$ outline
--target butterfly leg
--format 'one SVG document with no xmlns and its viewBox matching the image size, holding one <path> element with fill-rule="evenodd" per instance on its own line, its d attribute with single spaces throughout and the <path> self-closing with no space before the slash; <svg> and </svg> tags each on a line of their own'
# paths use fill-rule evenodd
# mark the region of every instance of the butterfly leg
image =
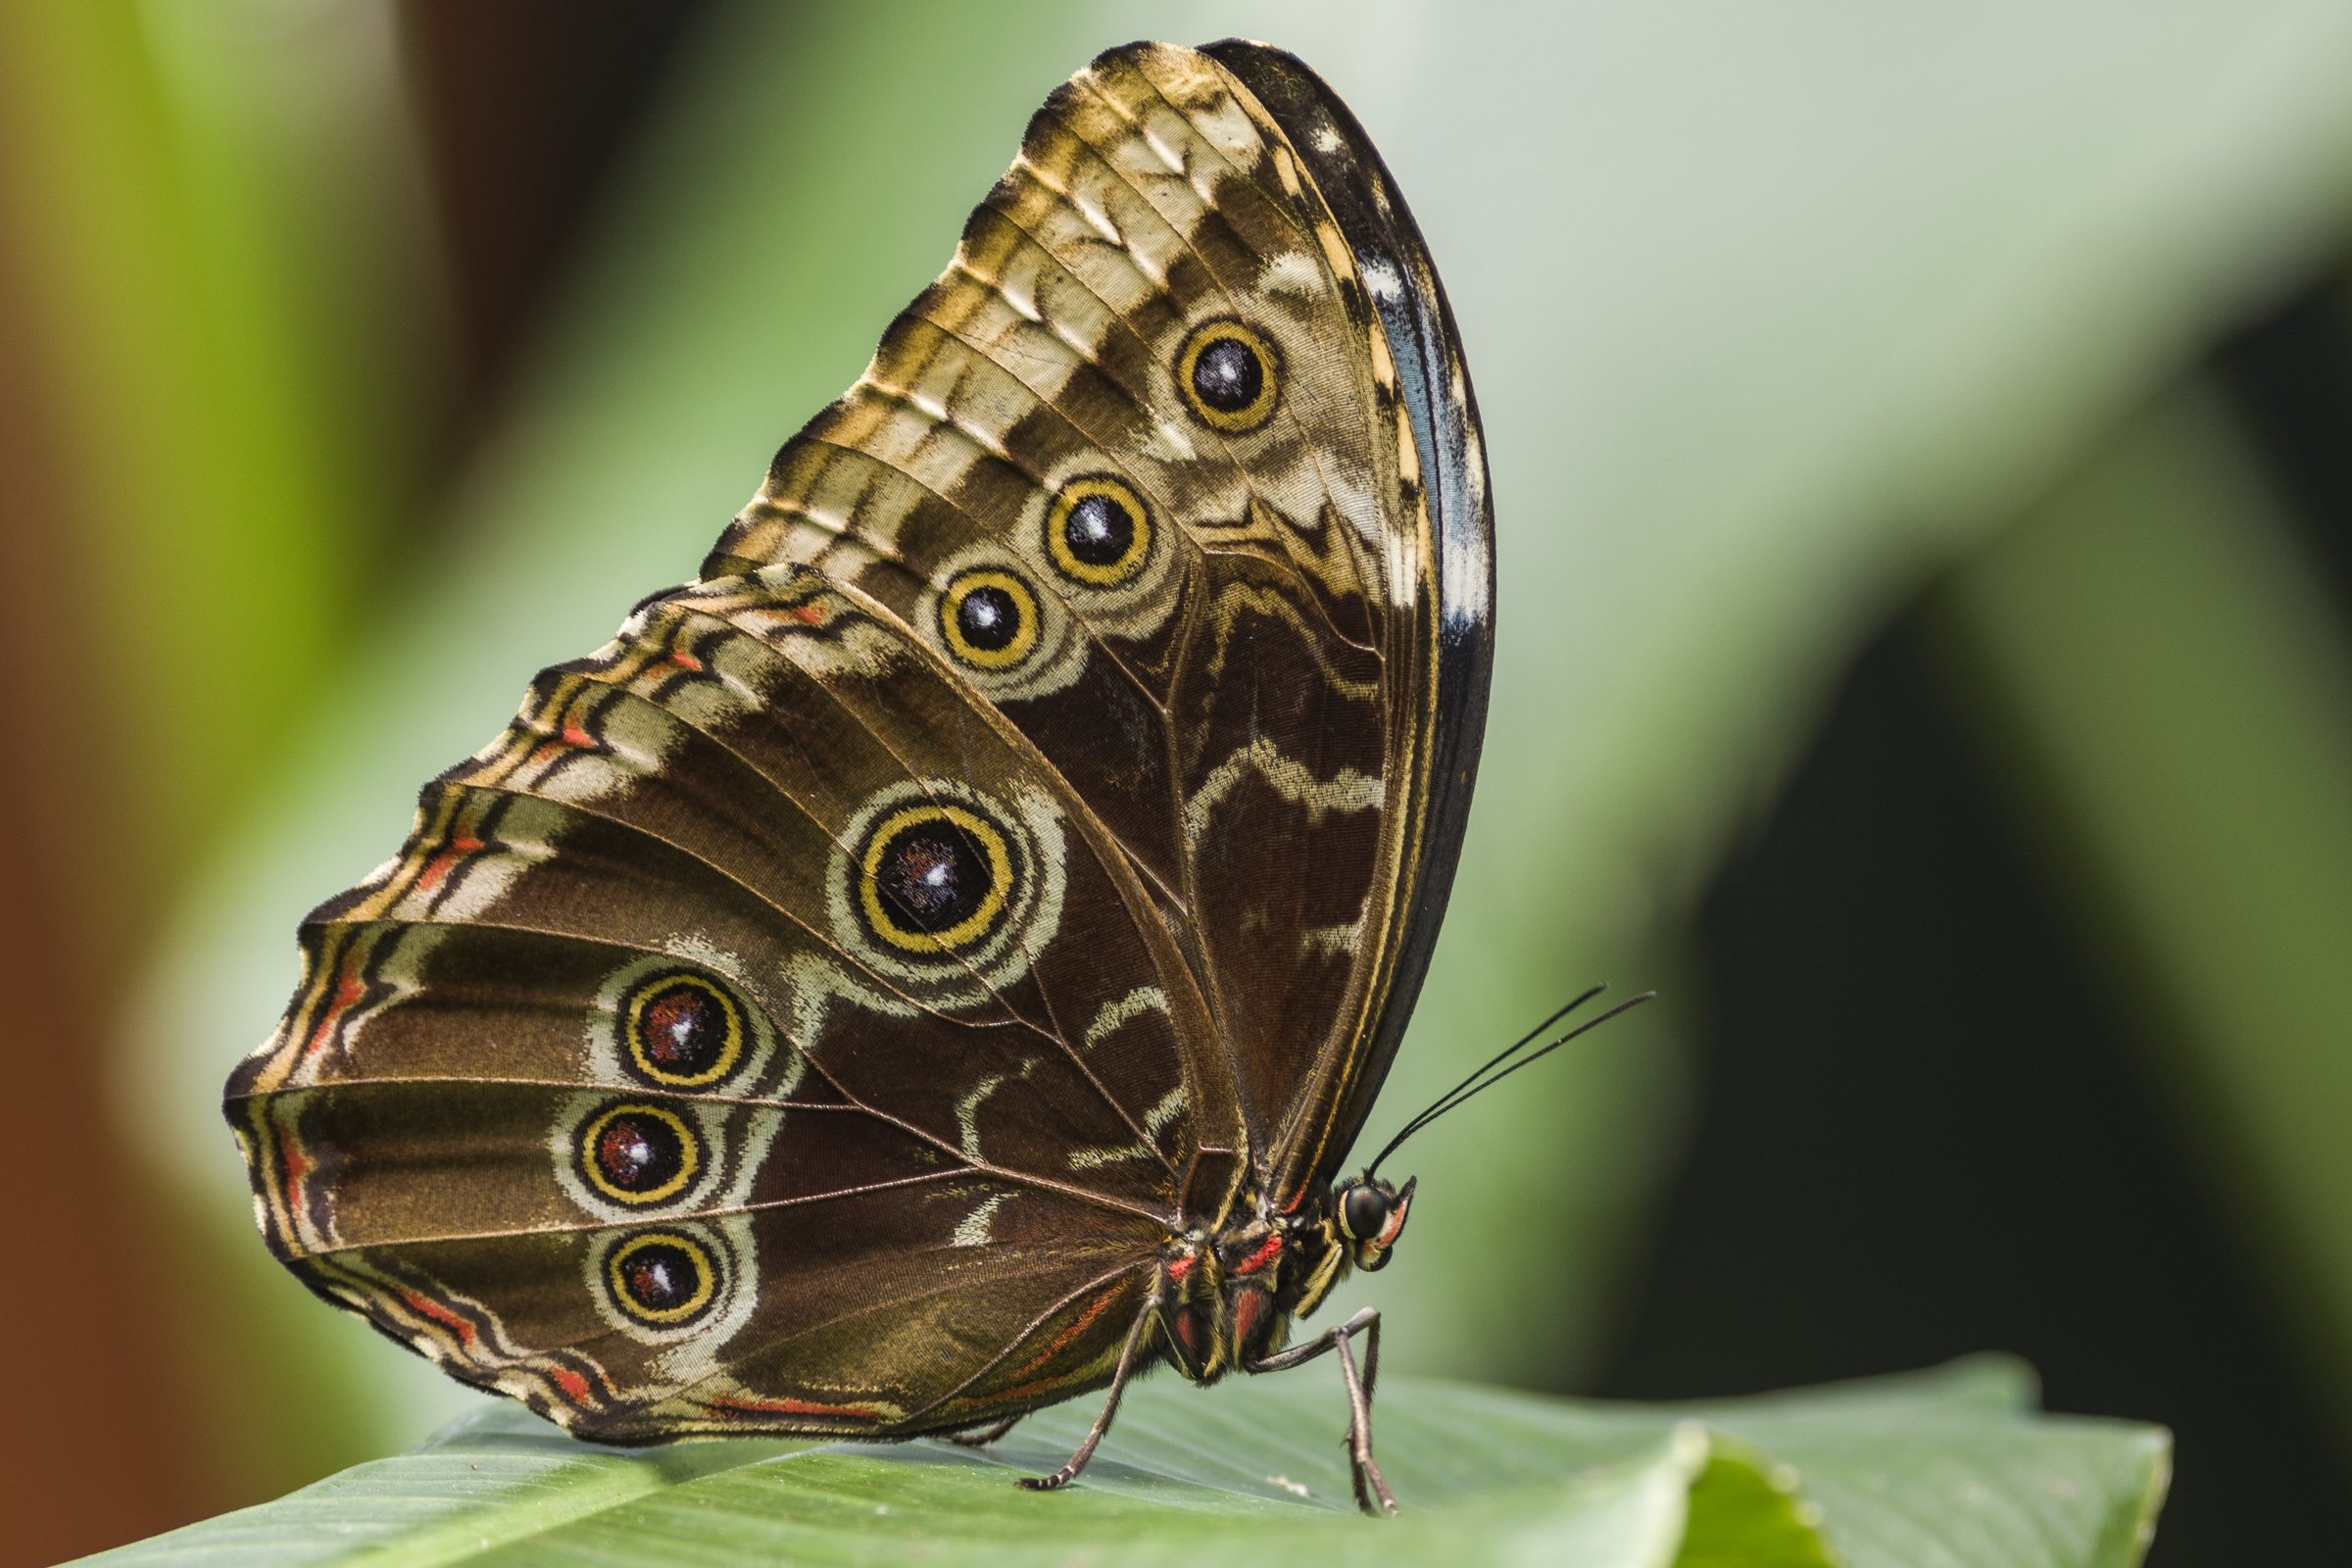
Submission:
<svg viewBox="0 0 2352 1568">
<path fill-rule="evenodd" d="M 1244 1369 L 1252 1374 L 1288 1369 L 1336 1349 L 1341 1363 L 1350 1405 L 1350 1424 L 1345 1441 L 1349 1452 L 1352 1488 L 1360 1509 L 1369 1514 L 1395 1514 L 1397 1504 L 1372 1455 L 1371 1407 L 1378 1367 L 1380 1318 L 1377 1308 L 1367 1307 L 1313 1339 L 1249 1365 Z M 1364 1355 L 1360 1370 L 1350 1342 L 1359 1331 L 1365 1337 Z"/>
<path fill-rule="evenodd" d="M 1157 1300 L 1151 1302 L 1130 1330 L 1123 1345 L 1103 1407 L 1077 1449 L 1063 1465 L 1046 1477 L 1021 1477 L 1016 1484 L 1024 1489 L 1037 1492 L 1059 1490 L 1083 1472 L 1111 1423 L 1126 1385 L 1131 1380 L 1138 1351 L 1157 1312 Z"/>
<path fill-rule="evenodd" d="M 968 1429 L 938 1434 L 949 1442 L 964 1446 L 978 1448 L 992 1445 L 1006 1435 L 1023 1416 L 1014 1415 L 986 1428 Z"/>
</svg>

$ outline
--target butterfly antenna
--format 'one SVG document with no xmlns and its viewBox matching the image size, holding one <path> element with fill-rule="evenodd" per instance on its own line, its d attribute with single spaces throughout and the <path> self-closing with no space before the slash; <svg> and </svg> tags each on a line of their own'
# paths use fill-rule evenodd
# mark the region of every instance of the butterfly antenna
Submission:
<svg viewBox="0 0 2352 1568">
<path fill-rule="evenodd" d="M 1539 1049 L 1522 1055 L 1524 1050 L 1563 1018 L 1605 991 L 1605 986 L 1595 985 L 1559 1008 L 1524 1036 L 1485 1063 L 1414 1117 L 1382 1149 L 1365 1169 L 1366 1181 L 1404 1142 L 1431 1123 L 1528 1065 L 1614 1018 L 1655 998 L 1655 991 L 1639 994 L 1583 1022 Z"/>
</svg>

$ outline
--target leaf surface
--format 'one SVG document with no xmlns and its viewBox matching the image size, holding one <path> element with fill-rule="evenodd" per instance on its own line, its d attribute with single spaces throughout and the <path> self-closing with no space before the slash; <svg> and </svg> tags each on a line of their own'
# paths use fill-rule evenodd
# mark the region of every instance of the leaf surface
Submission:
<svg viewBox="0 0 2352 1568">
<path fill-rule="evenodd" d="M 1045 1411 L 989 1451 L 925 1442 L 887 1446 L 706 1443 L 653 1450 L 609 1450 L 574 1442 L 514 1408 L 485 1409 L 410 1453 L 359 1466 L 285 1497 L 92 1559 L 116 1565 L 489 1564 L 932 1564 L 1183 1563 L 1241 1555 L 1296 1562 L 1342 1550 L 1352 1563 L 1536 1562 L 1588 1568 L 2125 1568 L 2136 1561 L 2164 1481 L 2168 1439 L 2154 1428 L 2034 1414 L 2024 1374 L 2007 1362 L 1969 1362 L 1913 1377 L 1703 1407 L 1576 1403 L 1445 1382 L 1399 1379 L 1383 1388 L 1378 1424 L 1381 1463 L 1406 1506 L 1394 1522 L 1361 1519 L 1351 1500 L 1341 1439 L 1345 1408 L 1334 1382 L 1305 1375 L 1248 1381 L 1205 1394 L 1165 1378 L 1136 1388 L 1082 1485 L 1045 1496 L 1009 1485 L 1060 1462 L 1094 1414 L 1083 1402 Z"/>
</svg>

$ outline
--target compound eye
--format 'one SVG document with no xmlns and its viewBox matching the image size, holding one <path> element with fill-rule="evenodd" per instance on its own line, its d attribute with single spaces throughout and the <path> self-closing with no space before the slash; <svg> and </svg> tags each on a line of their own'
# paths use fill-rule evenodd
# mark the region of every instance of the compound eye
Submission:
<svg viewBox="0 0 2352 1568">
<path fill-rule="evenodd" d="M 1343 1195 L 1340 1205 L 1340 1216 L 1343 1228 L 1351 1241 L 1368 1242 L 1379 1237 L 1387 1225 L 1392 1207 L 1392 1198 L 1371 1184 L 1361 1183 L 1348 1187 Z"/>
</svg>

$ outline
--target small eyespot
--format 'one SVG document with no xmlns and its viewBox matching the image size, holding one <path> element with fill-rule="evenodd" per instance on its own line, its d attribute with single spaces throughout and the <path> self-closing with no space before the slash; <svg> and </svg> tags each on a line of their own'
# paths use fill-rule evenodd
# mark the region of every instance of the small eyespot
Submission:
<svg viewBox="0 0 2352 1568">
<path fill-rule="evenodd" d="M 679 1197 L 692 1185 L 702 1163 L 700 1140 L 680 1116 L 661 1106 L 622 1102 L 606 1107 L 582 1125 L 577 1148 L 579 1169 L 584 1179 L 607 1199 L 634 1206 L 660 1203 Z"/>
<path fill-rule="evenodd" d="M 672 1327 L 691 1321 L 709 1309 L 717 1294 L 718 1270 L 710 1251 L 695 1238 L 676 1231 L 650 1231 L 634 1237 L 613 1250 L 605 1263 L 606 1282 L 613 1302 L 628 1316 L 653 1325 Z"/>
<path fill-rule="evenodd" d="M 1132 487 L 1115 477 L 1097 475 L 1070 480 L 1054 498 L 1046 514 L 1045 538 L 1048 554 L 1058 571 L 1077 582 L 1098 587 L 1116 587 L 1133 578 L 1150 556 L 1153 537 L 1148 510 Z"/>
<path fill-rule="evenodd" d="M 746 1040 L 744 1007 L 727 989 L 697 971 L 671 971 L 653 974 L 631 990 L 621 1004 L 624 1041 L 631 1072 L 658 1087 L 704 1088 L 728 1076 L 742 1060 Z"/>
<path fill-rule="evenodd" d="M 1279 401 L 1281 370 L 1278 354 L 1261 334 L 1238 321 L 1222 318 L 1200 325 L 1187 338 L 1176 362 L 1176 380 L 1192 412 L 1211 427 L 1230 433 L 1245 433 L 1261 427 L 1271 416 Z"/>
<path fill-rule="evenodd" d="M 948 585 L 939 603 L 940 629 L 949 650 L 958 661 L 986 670 L 1004 670 L 1018 664 L 1036 648 L 1039 638 L 1039 611 L 1034 593 L 1020 577 L 1001 568 L 981 567 L 959 572 Z"/>
<path fill-rule="evenodd" d="M 906 951 L 928 954 L 966 947 L 988 936 L 1008 906 L 1015 875 L 1006 835 L 997 824 L 965 806 L 950 803 L 924 803 L 893 811 L 873 828 L 859 858 L 858 904 L 868 926 L 878 938 Z"/>
</svg>

